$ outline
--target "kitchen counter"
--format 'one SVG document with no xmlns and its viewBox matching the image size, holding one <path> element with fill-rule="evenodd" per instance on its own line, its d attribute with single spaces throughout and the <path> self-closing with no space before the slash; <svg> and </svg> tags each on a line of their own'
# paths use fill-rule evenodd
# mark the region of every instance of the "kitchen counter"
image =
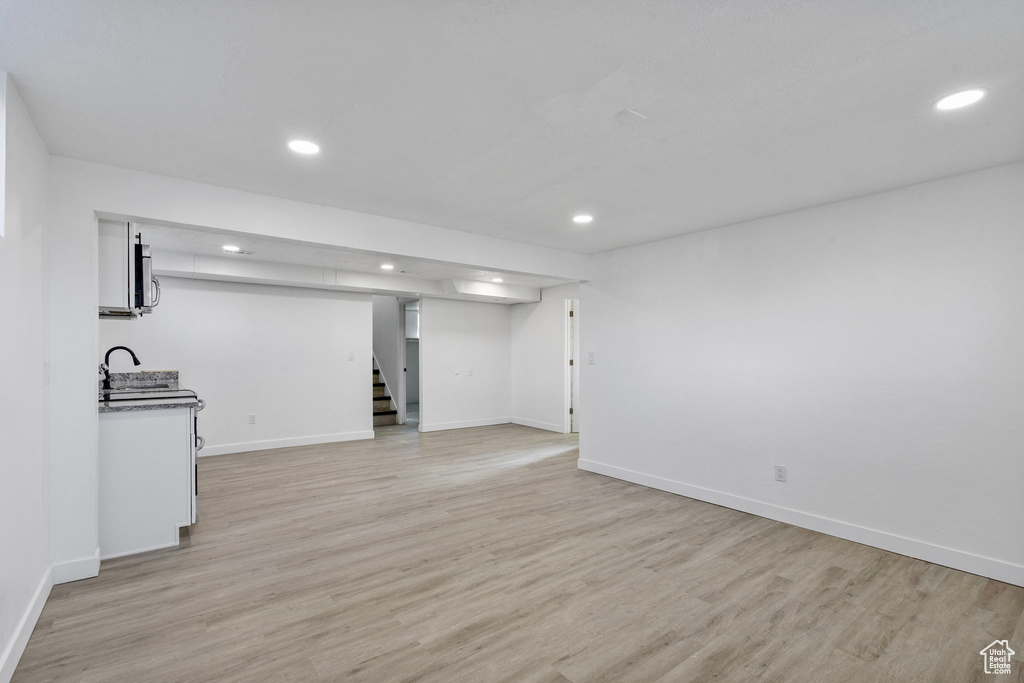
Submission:
<svg viewBox="0 0 1024 683">
<path fill-rule="evenodd" d="M 183 392 L 178 389 L 165 395 L 144 394 L 140 396 L 132 393 L 133 398 L 125 398 L 123 394 L 112 393 L 110 401 L 105 401 L 101 395 L 99 401 L 99 413 L 106 413 L 153 410 L 186 407 L 198 407 L 199 399 L 191 392 Z M 184 393 L 191 394 L 185 397 Z"/>
<path fill-rule="evenodd" d="M 101 386 L 98 393 L 99 413 L 156 410 L 174 408 L 199 407 L 200 401 L 193 391 L 178 388 L 178 371 L 160 371 L 151 372 L 110 373 L 111 389 L 105 392 Z"/>
<path fill-rule="evenodd" d="M 179 543 L 179 529 L 195 522 L 197 518 L 197 452 L 202 446 L 202 438 L 197 435 L 197 414 L 205 405 L 193 391 L 178 388 L 178 372 L 111 373 L 109 390 L 99 389 L 99 532 L 100 558 L 104 559 L 175 546 Z"/>
</svg>

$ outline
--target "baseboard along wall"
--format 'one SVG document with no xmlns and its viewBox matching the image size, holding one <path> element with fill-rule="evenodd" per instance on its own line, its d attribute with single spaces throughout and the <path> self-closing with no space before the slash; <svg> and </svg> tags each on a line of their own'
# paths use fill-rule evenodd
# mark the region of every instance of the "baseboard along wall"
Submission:
<svg viewBox="0 0 1024 683">
<path fill-rule="evenodd" d="M 741 511 L 937 564 L 1024 587 L 1024 566 L 925 542 L 833 519 L 811 514 L 673 480 L 580 458 L 578 462 L 579 469 L 603 475 Z"/>
</svg>

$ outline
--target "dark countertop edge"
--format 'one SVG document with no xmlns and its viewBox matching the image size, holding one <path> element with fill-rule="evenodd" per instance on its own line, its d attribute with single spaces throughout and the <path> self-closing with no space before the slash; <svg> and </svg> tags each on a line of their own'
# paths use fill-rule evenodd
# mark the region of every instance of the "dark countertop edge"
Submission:
<svg viewBox="0 0 1024 683">
<path fill-rule="evenodd" d="M 197 407 L 199 403 L 198 399 L 193 398 L 167 399 L 156 398 L 133 401 L 111 402 L 98 401 L 98 413 L 126 412 L 178 408 Z"/>
</svg>

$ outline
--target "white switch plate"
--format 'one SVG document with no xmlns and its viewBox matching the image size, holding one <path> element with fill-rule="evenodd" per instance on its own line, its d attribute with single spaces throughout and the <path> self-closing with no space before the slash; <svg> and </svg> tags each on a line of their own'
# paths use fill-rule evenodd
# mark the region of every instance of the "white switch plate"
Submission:
<svg viewBox="0 0 1024 683">
<path fill-rule="evenodd" d="M 256 424 L 256 415 L 254 414 L 249 414 L 248 417 L 248 423 L 251 424 Z"/>
<path fill-rule="evenodd" d="M 787 482 L 787 471 L 786 466 L 777 464 L 774 467 L 775 477 L 775 481 L 782 482 Z"/>
<path fill-rule="evenodd" d="M 595 365 L 595 353 L 593 352 L 589 352 L 588 355 L 588 364 L 591 365 Z"/>
<path fill-rule="evenodd" d="M 348 355 L 348 359 L 349 361 L 353 361 L 355 360 L 355 356 L 354 352 L 350 352 Z"/>
</svg>

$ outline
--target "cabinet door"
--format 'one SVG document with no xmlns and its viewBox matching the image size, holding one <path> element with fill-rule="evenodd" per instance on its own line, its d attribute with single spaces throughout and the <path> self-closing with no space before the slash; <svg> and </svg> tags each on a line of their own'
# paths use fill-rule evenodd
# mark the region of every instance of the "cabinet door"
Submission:
<svg viewBox="0 0 1024 683">
<path fill-rule="evenodd" d="M 190 408 L 182 408 L 104 413 L 99 414 L 99 532 L 101 559 L 104 559 L 178 545 L 179 527 L 189 525 L 191 516 L 191 491 L 188 487 L 191 477 L 189 473 L 190 449 L 185 440 L 190 434 L 193 422 Z"/>
<path fill-rule="evenodd" d="M 101 312 L 130 312 L 132 303 L 130 297 L 134 257 L 134 251 L 131 244 L 129 225 L 125 222 L 99 220 L 98 246 L 99 308 Z"/>
</svg>

